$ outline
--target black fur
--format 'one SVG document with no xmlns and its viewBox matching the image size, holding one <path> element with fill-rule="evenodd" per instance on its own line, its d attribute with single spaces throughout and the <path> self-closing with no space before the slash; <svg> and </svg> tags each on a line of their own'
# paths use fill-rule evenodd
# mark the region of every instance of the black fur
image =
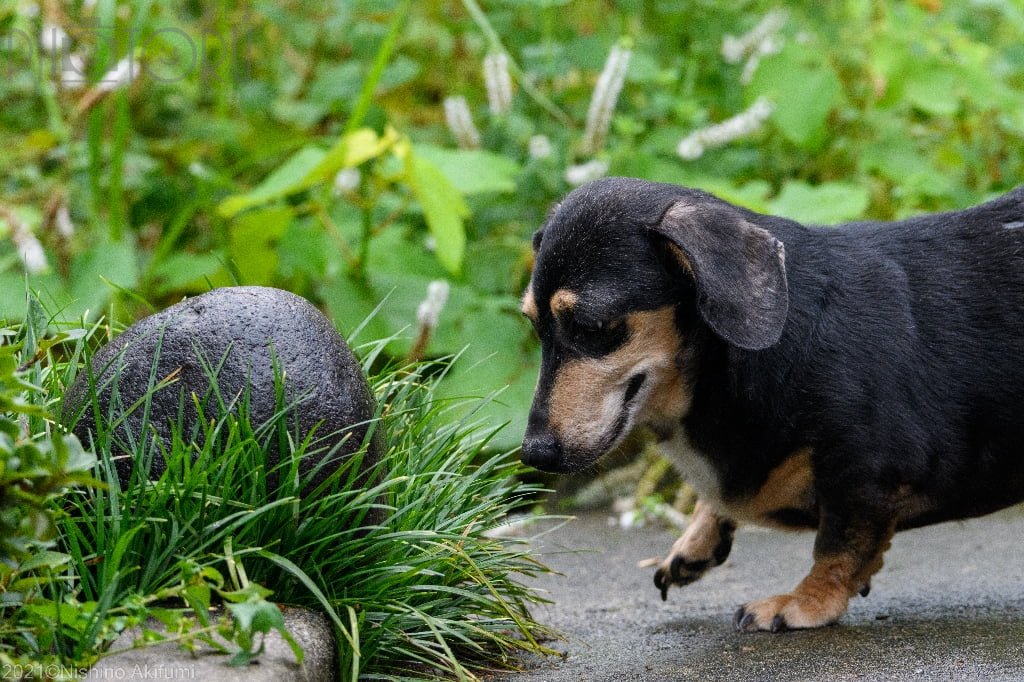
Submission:
<svg viewBox="0 0 1024 682">
<path fill-rule="evenodd" d="M 571 444 L 557 442 L 544 453 L 546 396 L 558 366 L 569 358 L 612 352 L 626 340 L 593 330 L 595 323 L 618 319 L 630 312 L 675 305 L 676 330 L 687 351 L 679 360 L 691 382 L 692 403 L 680 427 L 716 470 L 725 500 L 741 500 L 757 491 L 774 468 L 799 448 L 811 448 L 815 498 L 809 508 L 779 510 L 780 521 L 819 528 L 815 554 L 842 551 L 853 535 L 882 543 L 888 526 L 903 528 L 984 514 L 1024 500 L 1024 187 L 975 208 L 889 223 L 858 222 L 832 227 L 814 227 L 745 210 L 697 190 L 624 178 L 608 178 L 573 191 L 555 211 L 537 238 L 536 266 L 531 285 L 538 311 L 536 323 L 543 347 L 543 365 L 523 459 L 554 470 L 576 470 L 592 463 L 592 457 L 573 456 Z M 583 324 L 576 341 L 556 332 L 547 300 L 558 287 L 580 293 L 573 316 Z M 767 299 L 751 290 L 767 283 Z"/>
</svg>

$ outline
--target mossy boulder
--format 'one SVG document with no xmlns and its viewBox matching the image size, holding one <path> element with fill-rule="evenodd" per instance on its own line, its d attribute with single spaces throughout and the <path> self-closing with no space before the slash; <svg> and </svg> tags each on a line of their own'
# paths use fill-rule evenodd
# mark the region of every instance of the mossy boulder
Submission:
<svg viewBox="0 0 1024 682">
<path fill-rule="evenodd" d="M 141 407 L 128 412 L 113 431 L 114 441 L 137 442 L 143 435 L 144 418 L 148 420 L 150 439 L 154 433 L 169 446 L 177 420 L 184 435 L 196 433 L 198 414 L 193 395 L 201 399 L 205 419 L 215 418 L 220 404 L 236 410 L 247 401 L 252 424 L 255 428 L 273 418 L 281 403 L 294 406 L 288 428 L 302 438 L 313 429 L 319 455 L 302 459 L 299 472 L 308 473 L 326 456 L 333 458 L 311 479 L 315 485 L 361 447 L 375 413 L 375 404 L 359 363 L 328 319 L 303 298 L 279 289 L 247 286 L 217 289 L 186 300 L 138 322 L 97 351 L 66 393 L 61 418 L 86 445 L 95 436 L 96 424 L 90 397 L 92 385 L 102 415 L 109 415 L 112 394 L 118 410 L 142 401 L 155 382 L 172 376 L 174 380 L 153 393 L 148 418 Z M 362 464 L 364 470 L 378 462 L 381 450 L 374 435 Z M 120 481 L 127 482 L 133 465 L 132 457 L 121 457 L 117 464 Z M 157 478 L 165 468 L 164 461 L 155 455 L 148 475 Z M 283 380 L 283 401 L 277 394 L 275 379 Z M 277 465 L 278 453 L 272 453 L 267 467 Z"/>
</svg>

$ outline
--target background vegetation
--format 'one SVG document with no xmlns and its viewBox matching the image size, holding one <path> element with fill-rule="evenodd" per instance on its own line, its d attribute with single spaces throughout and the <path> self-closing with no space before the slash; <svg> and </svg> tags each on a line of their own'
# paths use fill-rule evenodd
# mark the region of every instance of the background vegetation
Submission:
<svg viewBox="0 0 1024 682">
<path fill-rule="evenodd" d="M 884 219 L 971 204 L 1017 184 L 1024 162 L 1024 9 L 1015 0 L 815 2 L 604 0 L 435 0 L 159 2 L 16 2 L 0 5 L 6 78 L 0 79 L 0 315 L 20 315 L 24 278 L 68 318 L 111 312 L 123 322 L 189 294 L 233 282 L 282 286 L 321 304 L 346 331 L 387 298 L 368 332 L 379 339 L 407 330 L 387 351 L 401 357 L 415 344 L 418 307 L 432 280 L 449 282 L 448 302 L 423 353 L 435 357 L 471 347 L 442 390 L 452 395 L 486 394 L 500 385 L 510 387 L 490 412 L 495 421 L 513 421 L 497 445 L 518 441 L 535 376 L 537 350 L 515 304 L 531 267 L 528 240 L 552 202 L 589 170 L 700 186 L 756 209 L 825 223 L 859 217 Z M 613 48 L 626 61 L 621 95 L 607 104 L 608 134 L 586 127 L 595 86 Z M 489 100 L 483 63 L 505 53 L 511 84 L 507 99 Z M 445 99 L 464 97 L 478 136 L 454 133 L 445 121 Z M 725 130 L 696 132 L 749 110 L 757 102 L 763 108 Z"/>
<path fill-rule="evenodd" d="M 220 631 L 249 653 L 259 631 L 276 627 L 261 590 L 234 569 L 243 558 L 255 579 L 281 586 L 278 600 L 326 605 L 351 644 L 342 659 L 351 675 L 414 659 L 456 675 L 468 674 L 459 661 L 537 645 L 526 594 L 508 574 L 535 569 L 528 557 L 481 535 L 534 488 L 503 485 L 518 468 L 502 457 L 479 469 L 471 465 L 483 447 L 503 451 L 519 442 L 535 378 L 538 349 L 516 303 L 531 268 L 530 236 L 554 201 L 577 183 L 606 173 L 699 186 L 751 208 L 820 224 L 858 218 L 888 219 L 969 205 L 1017 185 L 1024 169 L 1024 9 L 1018 0 L 844 0 L 839 2 L 603 0 L 230 0 L 226 1 L 6 0 L 0 8 L 0 320 L 17 321 L 0 329 L 0 545 L 0 653 L 87 662 L 123 628 L 157 612 L 200 637 Z M 403 474 L 432 479 L 428 494 L 450 501 L 448 518 L 425 518 L 400 477 L 388 483 L 399 543 L 376 548 L 395 568 L 362 583 L 371 597 L 309 589 L 353 571 L 335 559 L 300 566 L 285 550 L 305 543 L 290 523 L 312 503 L 250 500 L 253 520 L 215 548 L 132 516 L 140 509 L 178 507 L 168 522 L 187 523 L 201 512 L 167 480 L 123 494 L 95 485 L 111 453 L 101 445 L 92 454 L 54 428 L 49 415 L 101 318 L 115 328 L 188 295 L 232 283 L 274 285 L 299 293 L 323 307 L 346 335 L 373 315 L 361 338 L 385 339 L 366 356 L 380 365 L 465 352 L 461 362 L 421 383 L 419 375 L 382 374 L 377 391 L 398 405 L 395 450 Z M 153 600 L 179 599 L 201 608 L 214 595 L 233 605 L 234 621 L 183 624 L 180 613 L 154 611 Z M 237 424 L 219 456 L 258 456 L 257 435 Z M 505 389 L 497 401 L 442 411 L 440 398 L 490 394 Z M 137 552 L 165 540 L 165 555 L 142 572 L 129 570 Z M 648 451 L 638 468 L 651 489 L 665 470 Z M 461 418 L 473 408 L 472 423 L 511 426 L 481 441 Z M 437 580 L 425 588 L 408 570 L 427 563 Z M 494 572 L 484 581 L 457 571 L 481 564 Z M 387 639 L 388 629 L 416 633 L 412 640 Z M 283 543 L 266 534 L 272 527 L 293 533 Z M 375 597 L 405 593 L 400 603 Z"/>
</svg>

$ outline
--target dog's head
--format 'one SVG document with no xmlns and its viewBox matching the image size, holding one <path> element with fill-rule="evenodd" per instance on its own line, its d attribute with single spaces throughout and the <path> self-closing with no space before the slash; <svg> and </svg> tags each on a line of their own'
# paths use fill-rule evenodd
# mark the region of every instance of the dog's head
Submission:
<svg viewBox="0 0 1024 682">
<path fill-rule="evenodd" d="M 554 208 L 543 228 L 534 235 L 535 269 L 522 301 L 522 310 L 535 326 L 542 346 L 542 364 L 522 450 L 524 462 L 546 471 L 573 472 L 586 468 L 623 439 L 633 427 L 646 422 L 663 429 L 676 427 L 688 411 L 690 391 L 687 370 L 689 332 L 707 330 L 735 347 L 754 351 L 778 342 L 789 310 L 783 246 L 767 231 L 754 224 L 757 216 L 697 190 L 625 178 L 606 178 L 576 189 Z"/>
</svg>

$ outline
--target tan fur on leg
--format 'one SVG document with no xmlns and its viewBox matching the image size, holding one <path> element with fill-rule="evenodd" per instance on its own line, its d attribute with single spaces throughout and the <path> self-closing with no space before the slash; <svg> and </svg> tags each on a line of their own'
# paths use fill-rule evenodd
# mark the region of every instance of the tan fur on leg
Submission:
<svg viewBox="0 0 1024 682">
<path fill-rule="evenodd" d="M 736 615 L 736 627 L 741 630 L 768 630 L 776 632 L 788 629 L 813 628 L 833 623 L 846 612 L 850 598 L 870 585 L 870 578 L 883 566 L 883 554 L 888 548 L 894 530 L 893 526 L 883 541 L 872 548 L 866 559 L 852 552 L 817 558 L 810 572 L 792 592 L 749 603 L 740 608 Z"/>
</svg>

